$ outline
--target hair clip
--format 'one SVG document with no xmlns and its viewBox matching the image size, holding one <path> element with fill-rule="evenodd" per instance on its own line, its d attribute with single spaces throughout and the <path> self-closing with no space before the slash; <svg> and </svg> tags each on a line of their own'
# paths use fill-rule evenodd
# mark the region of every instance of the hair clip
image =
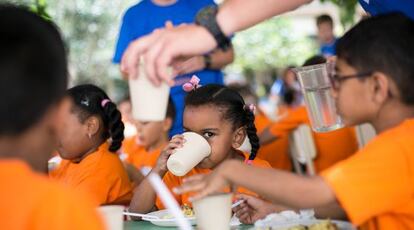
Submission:
<svg viewBox="0 0 414 230">
<path fill-rule="evenodd" d="M 256 106 L 253 104 L 248 104 L 250 105 L 246 105 L 245 104 L 244 109 L 249 111 L 253 113 L 255 113 L 256 109 Z"/>
<path fill-rule="evenodd" d="M 88 99 L 84 99 L 80 101 L 80 105 L 81 104 L 88 107 L 89 105 L 89 100 Z"/>
<path fill-rule="evenodd" d="M 202 86 L 199 84 L 200 80 L 196 75 L 193 75 L 189 82 L 185 83 L 182 87 L 185 92 L 189 92 L 198 88 Z"/>
<path fill-rule="evenodd" d="M 104 99 L 101 101 L 101 105 L 103 109 L 107 103 L 111 102 L 112 101 L 108 99 Z"/>
</svg>

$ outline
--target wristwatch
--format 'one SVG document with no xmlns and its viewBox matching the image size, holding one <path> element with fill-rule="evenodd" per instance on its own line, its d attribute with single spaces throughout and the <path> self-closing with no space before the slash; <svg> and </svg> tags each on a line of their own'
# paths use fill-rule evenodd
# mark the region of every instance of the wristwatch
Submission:
<svg viewBox="0 0 414 230">
<path fill-rule="evenodd" d="M 212 62 L 211 57 L 209 54 L 207 54 L 203 55 L 203 56 L 205 67 L 206 69 L 210 69 L 211 67 Z"/>
<path fill-rule="evenodd" d="M 219 8 L 214 5 L 210 5 L 212 6 L 207 6 L 201 9 L 197 14 L 195 20 L 195 24 L 199 25 L 207 29 L 209 32 L 214 38 L 217 43 L 217 46 L 224 51 L 225 51 L 231 46 L 231 42 L 230 40 L 222 31 L 216 20 L 216 18 Z"/>
</svg>

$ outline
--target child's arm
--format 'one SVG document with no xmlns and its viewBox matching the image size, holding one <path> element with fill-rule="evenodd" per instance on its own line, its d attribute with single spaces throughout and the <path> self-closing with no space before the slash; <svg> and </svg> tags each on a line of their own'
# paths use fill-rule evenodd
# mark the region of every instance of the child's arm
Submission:
<svg viewBox="0 0 414 230">
<path fill-rule="evenodd" d="M 209 175 L 198 175 L 187 179 L 184 185 L 174 191 L 180 194 L 185 192 L 194 191 L 199 192 L 193 199 L 198 199 L 212 193 L 218 191 L 224 187 L 231 185 L 241 186 L 256 192 L 266 199 L 276 203 L 297 209 L 320 207 L 337 204 L 336 198 L 334 193 L 321 177 L 317 176 L 311 177 L 305 177 L 282 171 L 271 169 L 258 168 L 250 166 L 234 160 L 230 160 L 223 163 Z"/>
<path fill-rule="evenodd" d="M 140 213 L 147 213 L 153 210 L 157 209 L 155 205 L 156 199 L 156 192 L 152 187 L 147 177 L 135 188 L 133 197 L 131 201 L 130 207 L 130 211 Z M 157 161 L 156 166 L 152 169 L 150 173 L 157 173 L 162 179 L 168 170 L 167 167 L 167 161 L 169 157 L 173 152 L 174 149 L 181 146 L 183 142 L 183 136 L 175 136 L 170 142 L 166 148 L 162 151 Z"/>
<path fill-rule="evenodd" d="M 149 181 L 147 177 L 135 188 L 133 197 L 131 201 L 129 210 L 132 212 L 143 213 L 147 213 L 153 211 L 157 209 L 155 205 L 156 198 L 156 194 Z M 151 171 L 150 173 L 156 173 L 162 178 L 166 173 L 167 172 L 166 167 L 165 168 L 154 167 Z M 164 157 L 162 153 L 159 158 Z M 135 219 L 140 219 L 138 218 L 132 218 Z"/>
<path fill-rule="evenodd" d="M 297 128 L 302 124 L 307 123 L 308 120 L 305 107 L 301 107 L 291 111 L 285 116 L 280 120 L 271 124 L 262 131 L 259 136 L 260 144 L 265 145 L 276 140 L 283 135 L 288 134 Z"/>
<path fill-rule="evenodd" d="M 125 168 L 129 177 L 131 181 L 135 183 L 135 185 L 139 185 L 144 179 L 145 178 L 143 174 L 133 165 L 129 163 L 124 163 Z"/>
</svg>

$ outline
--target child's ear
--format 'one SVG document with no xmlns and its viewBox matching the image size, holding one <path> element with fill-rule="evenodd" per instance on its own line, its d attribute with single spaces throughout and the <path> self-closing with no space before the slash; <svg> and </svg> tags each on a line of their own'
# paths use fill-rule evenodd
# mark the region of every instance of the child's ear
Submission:
<svg viewBox="0 0 414 230">
<path fill-rule="evenodd" d="M 232 147 L 236 149 L 240 147 L 243 143 L 246 136 L 246 131 L 245 127 L 239 127 L 234 133 L 234 135 L 232 143 Z"/>
<path fill-rule="evenodd" d="M 87 135 L 91 137 L 97 134 L 100 128 L 100 120 L 95 116 L 90 116 L 85 122 L 86 127 L 87 131 Z"/>
<path fill-rule="evenodd" d="M 373 88 L 372 86 L 373 92 L 373 101 L 377 104 L 381 104 L 390 96 L 389 94 L 391 91 L 391 87 L 389 78 L 383 73 L 381 72 L 374 72 L 372 76 L 373 82 Z"/>
<path fill-rule="evenodd" d="M 163 130 L 164 132 L 168 132 L 171 128 L 173 124 L 173 119 L 169 118 L 171 117 L 166 117 L 163 122 Z"/>
</svg>

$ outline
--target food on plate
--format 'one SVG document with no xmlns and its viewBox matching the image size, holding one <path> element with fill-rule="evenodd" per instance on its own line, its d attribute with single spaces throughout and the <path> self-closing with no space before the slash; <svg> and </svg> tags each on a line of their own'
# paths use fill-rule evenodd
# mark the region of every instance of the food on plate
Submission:
<svg viewBox="0 0 414 230">
<path fill-rule="evenodd" d="M 183 213 L 185 217 L 190 218 L 195 216 L 193 215 L 195 215 L 192 207 L 186 204 L 184 204 L 183 206 L 182 204 L 181 210 L 182 208 L 182 213 Z M 168 214 L 164 216 L 163 215 L 162 219 L 172 219 L 175 217 L 171 214 Z"/>
</svg>

